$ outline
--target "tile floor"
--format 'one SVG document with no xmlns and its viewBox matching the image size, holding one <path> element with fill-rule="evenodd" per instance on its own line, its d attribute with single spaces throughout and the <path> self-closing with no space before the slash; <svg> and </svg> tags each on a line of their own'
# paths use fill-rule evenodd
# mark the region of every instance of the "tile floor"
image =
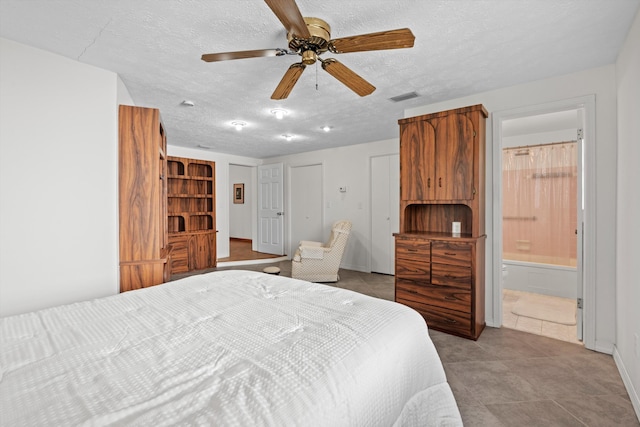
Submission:
<svg viewBox="0 0 640 427">
<path fill-rule="evenodd" d="M 505 289 L 503 291 L 503 319 L 502 326 L 508 328 L 545 336 L 572 343 L 583 344 L 577 338 L 576 329 L 576 325 L 566 325 L 538 319 L 516 315 L 511 311 L 520 298 L 527 294 L 527 292 Z M 551 302 L 555 300 L 561 300 L 562 298 L 550 296 L 536 295 L 537 299 L 547 299 Z"/>
<path fill-rule="evenodd" d="M 587 350 L 583 346 L 515 329 L 487 327 L 476 342 L 432 330 L 430 334 L 441 359 L 466 427 L 482 426 L 493 427 L 526 426 L 579 426 L 583 427 L 620 426 L 640 427 L 639 423 L 612 356 Z M 339 282 L 331 285 L 390 300 L 394 298 L 394 276 L 370 274 L 341 269 Z M 251 265 L 219 269 L 237 268 L 258 271 L 269 265 L 280 267 L 282 276 L 291 276 L 290 260 L 276 263 Z M 176 274 L 173 279 L 185 276 Z M 216 269 L 191 273 L 200 273 Z"/>
</svg>

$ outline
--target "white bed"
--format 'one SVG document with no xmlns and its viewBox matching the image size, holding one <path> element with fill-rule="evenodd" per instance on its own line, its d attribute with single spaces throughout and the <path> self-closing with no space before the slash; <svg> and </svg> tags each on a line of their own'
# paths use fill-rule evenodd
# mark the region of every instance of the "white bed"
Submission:
<svg viewBox="0 0 640 427">
<path fill-rule="evenodd" d="M 263 426 L 457 426 L 463 423 L 422 316 L 405 306 L 333 287 L 255 272 L 241 271 L 220 271 L 100 299 L 0 319 L 0 424 L 10 426 L 125 425 L 148 426 L 188 425 Z"/>
</svg>

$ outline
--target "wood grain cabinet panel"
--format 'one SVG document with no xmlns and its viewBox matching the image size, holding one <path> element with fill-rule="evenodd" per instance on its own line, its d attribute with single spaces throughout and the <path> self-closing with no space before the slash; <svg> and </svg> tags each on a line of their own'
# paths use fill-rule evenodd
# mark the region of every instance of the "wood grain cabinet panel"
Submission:
<svg viewBox="0 0 640 427">
<path fill-rule="evenodd" d="M 396 301 L 409 306 L 421 313 L 431 328 L 476 340 L 485 326 L 484 266 L 485 181 L 485 122 L 488 112 L 480 105 L 467 107 L 399 120 L 400 132 L 400 231 L 396 235 Z M 461 222 L 461 233 L 452 234 L 452 222 Z"/>
<path fill-rule="evenodd" d="M 170 248 L 167 237 L 166 162 L 166 137 L 158 109 L 120 105 L 119 110 L 119 148 L 118 152 L 119 164 L 119 240 L 120 286 L 121 292 L 156 285 L 164 282 L 170 274 Z"/>
</svg>

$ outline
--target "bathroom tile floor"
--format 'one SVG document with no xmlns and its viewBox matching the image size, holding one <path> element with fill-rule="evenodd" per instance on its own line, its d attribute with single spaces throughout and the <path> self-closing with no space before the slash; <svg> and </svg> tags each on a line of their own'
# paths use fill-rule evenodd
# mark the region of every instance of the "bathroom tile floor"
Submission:
<svg viewBox="0 0 640 427">
<path fill-rule="evenodd" d="M 527 295 L 527 292 L 503 289 L 503 319 L 502 326 L 506 328 L 515 329 L 521 331 L 549 337 L 564 341 L 579 344 L 583 343 L 577 339 L 576 330 L 576 325 L 567 325 L 524 316 L 518 316 L 511 311 L 519 300 Z M 535 294 L 536 299 L 541 300 L 547 299 L 550 305 L 559 300 L 565 300 L 567 299 L 557 297 Z M 573 307 L 573 303 L 568 306 Z"/>
</svg>

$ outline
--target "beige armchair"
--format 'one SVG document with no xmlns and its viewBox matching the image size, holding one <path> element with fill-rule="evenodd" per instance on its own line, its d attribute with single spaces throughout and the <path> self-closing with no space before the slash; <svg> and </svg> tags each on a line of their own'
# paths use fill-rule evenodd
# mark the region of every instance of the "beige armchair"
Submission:
<svg viewBox="0 0 640 427">
<path fill-rule="evenodd" d="M 327 243 L 308 241 L 301 241 L 299 246 L 294 255 L 292 262 L 292 278 L 315 282 L 337 282 L 339 279 L 338 272 L 343 254 L 346 246 L 352 225 L 349 221 L 343 220 L 335 223 L 332 227 L 331 234 Z"/>
</svg>

